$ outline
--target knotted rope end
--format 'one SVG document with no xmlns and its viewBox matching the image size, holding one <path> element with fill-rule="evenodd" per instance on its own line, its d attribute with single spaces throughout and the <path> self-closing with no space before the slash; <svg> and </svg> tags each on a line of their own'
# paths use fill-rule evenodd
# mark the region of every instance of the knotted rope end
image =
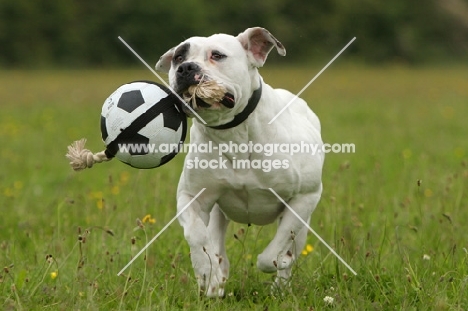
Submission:
<svg viewBox="0 0 468 311">
<path fill-rule="evenodd" d="M 70 161 L 70 165 L 74 171 L 79 171 L 83 170 L 87 168 L 91 168 L 95 163 L 99 163 L 111 160 L 106 156 L 105 151 L 97 152 L 99 153 L 94 153 L 89 150 L 84 148 L 87 140 L 84 138 L 74 142 L 68 146 L 68 151 L 65 157 Z"/>
</svg>

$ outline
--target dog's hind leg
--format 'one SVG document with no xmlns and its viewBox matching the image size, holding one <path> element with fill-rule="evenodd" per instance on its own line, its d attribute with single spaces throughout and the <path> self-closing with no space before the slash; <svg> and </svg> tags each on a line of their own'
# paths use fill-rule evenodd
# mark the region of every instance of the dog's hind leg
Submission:
<svg viewBox="0 0 468 311">
<path fill-rule="evenodd" d="M 279 223 L 277 231 L 273 239 L 262 253 L 257 257 L 257 266 L 261 271 L 269 273 L 277 272 L 276 284 L 279 285 L 287 284 L 291 274 L 291 270 L 293 262 L 300 254 L 306 244 L 307 229 L 294 213 L 286 206 L 284 212 Z M 304 221 L 308 222 L 312 213 L 319 201 L 321 193 L 321 188 L 316 192 L 303 195 L 299 195 L 295 197 L 288 202 L 288 206 L 292 208 Z"/>
<path fill-rule="evenodd" d="M 276 261 L 277 275 L 275 282 L 275 289 L 281 290 L 289 286 L 289 280 L 291 276 L 293 262 L 299 257 L 301 253 L 305 246 L 307 237 L 308 229 L 304 227 L 297 233 L 291 231 L 291 245 L 287 251 L 286 250 L 286 255 L 280 256 L 279 255 Z M 308 224 L 310 218 L 306 220 Z"/>
</svg>

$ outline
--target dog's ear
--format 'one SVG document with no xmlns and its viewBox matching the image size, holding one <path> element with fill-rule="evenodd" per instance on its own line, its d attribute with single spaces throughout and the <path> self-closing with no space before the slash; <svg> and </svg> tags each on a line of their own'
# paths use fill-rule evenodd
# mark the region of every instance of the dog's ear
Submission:
<svg viewBox="0 0 468 311">
<path fill-rule="evenodd" d="M 244 32 L 239 34 L 237 38 L 240 42 L 246 51 L 248 57 L 252 64 L 256 67 L 262 67 L 266 60 L 269 53 L 273 47 L 276 47 L 278 53 L 282 56 L 286 56 L 286 51 L 283 45 L 267 30 L 258 26 L 253 28 L 247 28 Z"/>
<path fill-rule="evenodd" d="M 161 71 L 166 73 L 169 72 L 171 66 L 171 62 L 174 54 L 175 47 L 173 47 L 161 56 L 158 62 L 156 63 L 155 68 L 156 70 Z"/>
</svg>

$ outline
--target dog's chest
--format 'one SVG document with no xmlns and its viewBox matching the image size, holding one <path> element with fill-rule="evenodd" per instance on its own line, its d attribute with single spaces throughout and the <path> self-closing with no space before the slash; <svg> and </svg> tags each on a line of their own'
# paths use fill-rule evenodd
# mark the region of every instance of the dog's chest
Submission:
<svg viewBox="0 0 468 311">
<path fill-rule="evenodd" d="M 236 222 L 243 223 L 249 223 L 259 225 L 264 225 L 274 222 L 283 211 L 284 207 L 268 189 L 250 189 L 247 187 L 243 187 L 239 189 L 230 189 L 221 196 L 217 202 L 225 215 L 230 219 Z"/>
</svg>

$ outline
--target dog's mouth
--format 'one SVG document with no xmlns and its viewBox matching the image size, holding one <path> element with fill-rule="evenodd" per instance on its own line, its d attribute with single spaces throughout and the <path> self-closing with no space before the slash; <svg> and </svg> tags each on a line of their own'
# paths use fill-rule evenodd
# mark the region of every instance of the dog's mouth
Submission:
<svg viewBox="0 0 468 311">
<path fill-rule="evenodd" d="M 186 89 L 179 92 L 179 94 L 190 107 L 191 109 L 185 106 L 183 109 L 187 114 L 191 115 L 191 110 L 200 110 L 204 109 L 209 110 L 221 110 L 223 107 L 231 109 L 235 106 L 235 98 L 233 94 L 226 90 L 226 88 L 215 81 L 202 78 L 199 82 L 190 86 Z"/>
<path fill-rule="evenodd" d="M 207 98 L 202 98 L 196 95 L 194 96 L 187 90 L 180 95 L 192 108 L 209 108 L 218 107 L 221 105 L 227 108 L 232 109 L 234 106 L 234 95 L 228 92 L 224 93 L 223 97 L 219 101 L 217 100 L 213 101 L 213 99 Z M 193 100 L 195 100 L 195 104 L 193 104 Z"/>
</svg>

